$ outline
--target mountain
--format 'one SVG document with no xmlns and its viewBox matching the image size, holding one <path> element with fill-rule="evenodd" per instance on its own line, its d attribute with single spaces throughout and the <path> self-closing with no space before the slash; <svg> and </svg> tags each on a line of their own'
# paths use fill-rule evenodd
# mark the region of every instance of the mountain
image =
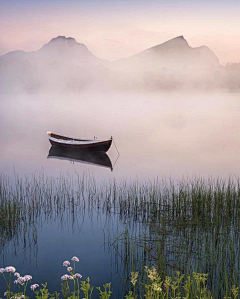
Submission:
<svg viewBox="0 0 240 299">
<path fill-rule="evenodd" d="M 2 56 L 0 56 L 0 59 L 5 61 L 12 61 L 23 60 L 27 60 L 31 58 L 32 57 L 32 53 L 35 53 L 33 52 L 27 52 L 20 50 L 15 50 L 17 51 L 13 51 L 6 54 Z"/>
<path fill-rule="evenodd" d="M 32 63 L 38 62 L 45 63 L 56 63 L 78 65 L 95 65 L 101 62 L 102 60 L 93 55 L 84 44 L 78 43 L 74 38 L 70 37 L 68 38 L 64 36 L 59 36 L 52 39 L 46 44 L 36 52 L 32 52 L 16 51 L 10 52 L 0 57 L 1 60 L 9 61 L 18 60 L 28 60 Z"/>
<path fill-rule="evenodd" d="M 151 70 L 158 70 L 162 68 L 172 69 L 176 70 L 186 68 L 209 68 L 216 67 L 220 66 L 219 61 L 216 55 L 208 47 L 204 46 L 199 47 L 195 48 L 191 48 L 183 36 L 180 36 L 175 38 L 168 41 L 145 50 L 126 59 L 121 59 L 114 64 L 123 69 L 127 69 L 131 70 L 138 69 L 153 71 Z"/>
<path fill-rule="evenodd" d="M 126 90 L 128 89 L 141 90 L 177 89 L 182 88 L 211 88 L 211 86 L 225 86 L 222 83 L 222 78 L 232 82 L 232 77 L 236 74 L 231 75 L 225 68 L 220 65 L 217 56 L 208 47 L 204 46 L 194 48 L 190 46 L 183 36 L 177 37 L 168 41 L 145 50 L 130 57 L 113 62 L 104 61 L 92 54 L 84 44 L 79 43 L 72 37 L 59 36 L 52 39 L 37 51 L 33 52 L 16 51 L 10 52 L 0 57 L 0 91 L 8 92 L 19 91 L 19 90 L 32 92 L 41 91 L 48 92 L 49 90 L 60 92 L 73 91 L 77 92 L 87 88 L 93 88 L 97 87 L 103 89 L 109 88 L 117 90 Z M 233 85 L 238 84 L 234 81 Z"/>
<path fill-rule="evenodd" d="M 95 80 L 97 70 L 96 67 L 104 61 L 99 59 L 91 53 L 85 45 L 77 42 L 74 38 L 62 36 L 57 37 L 52 39 L 39 50 L 34 52 L 14 51 L 0 57 L 0 87 L 1 91 L 13 91 L 21 89 L 33 92 L 40 90 L 49 90 L 62 91 L 70 89 L 79 90 L 92 84 Z"/>
<path fill-rule="evenodd" d="M 55 62 L 71 64 L 78 65 L 95 65 L 101 62 L 102 60 L 93 55 L 84 44 L 78 43 L 75 39 L 71 37 L 67 38 L 64 36 L 59 36 L 54 38 L 48 43 L 44 45 L 41 49 L 36 52 L 36 57 L 45 61 L 50 62 L 55 61 Z"/>
</svg>

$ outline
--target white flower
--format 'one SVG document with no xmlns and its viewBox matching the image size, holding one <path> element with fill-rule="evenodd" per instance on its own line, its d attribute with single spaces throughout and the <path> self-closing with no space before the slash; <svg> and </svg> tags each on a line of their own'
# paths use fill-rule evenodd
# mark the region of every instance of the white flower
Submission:
<svg viewBox="0 0 240 299">
<path fill-rule="evenodd" d="M 23 286 L 25 282 L 24 278 L 23 277 L 19 277 L 18 279 L 14 281 L 15 284 L 19 284 Z"/>
<path fill-rule="evenodd" d="M 73 256 L 71 260 L 75 262 L 79 262 L 79 258 L 78 258 L 75 256 Z"/>
<path fill-rule="evenodd" d="M 66 267 L 70 265 L 70 262 L 68 261 L 64 261 L 63 264 L 63 266 L 67 266 Z"/>
<path fill-rule="evenodd" d="M 30 286 L 30 289 L 33 291 L 38 287 L 40 286 L 38 284 L 34 284 Z"/>
<path fill-rule="evenodd" d="M 74 276 L 74 280 L 76 278 L 82 278 L 82 275 L 78 273 L 74 274 L 73 278 Z"/>
<path fill-rule="evenodd" d="M 62 276 L 61 279 L 61 280 L 66 281 L 64 280 L 68 280 L 68 276 L 70 275 L 66 274 Z"/>
<path fill-rule="evenodd" d="M 19 278 L 20 276 L 21 275 L 17 272 L 15 272 L 14 275 L 15 276 Z"/>
<path fill-rule="evenodd" d="M 9 299 L 22 299 L 26 297 L 23 295 L 19 296 L 13 296 Z"/>
<path fill-rule="evenodd" d="M 73 280 L 73 276 L 69 275 L 68 274 L 68 279 Z"/>
<path fill-rule="evenodd" d="M 26 280 L 24 281 L 28 281 L 32 279 L 32 276 L 30 275 L 25 275 L 23 278 Z"/>
<path fill-rule="evenodd" d="M 9 272 L 14 273 L 16 270 L 14 267 L 10 266 L 5 268 L 5 272 Z"/>
<path fill-rule="evenodd" d="M 73 270 L 73 268 L 72 267 L 68 267 L 67 270 L 68 272 L 72 272 Z"/>
<path fill-rule="evenodd" d="M 0 273 L 4 273 L 5 272 L 5 268 L 0 268 Z"/>
<path fill-rule="evenodd" d="M 7 296 L 8 292 L 6 292 L 5 291 L 4 296 Z"/>
</svg>

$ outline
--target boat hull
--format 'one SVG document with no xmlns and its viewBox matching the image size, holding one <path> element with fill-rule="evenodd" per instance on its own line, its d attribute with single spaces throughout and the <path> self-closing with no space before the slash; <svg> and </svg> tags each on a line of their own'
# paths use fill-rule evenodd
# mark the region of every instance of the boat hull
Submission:
<svg viewBox="0 0 240 299">
<path fill-rule="evenodd" d="M 84 151 L 90 151 L 103 152 L 107 152 L 111 146 L 112 142 L 112 140 L 111 139 L 106 141 L 99 142 L 88 144 L 74 144 L 62 143 L 54 141 L 50 139 L 49 140 L 52 146 L 60 147 L 61 148 L 76 149 Z"/>
</svg>

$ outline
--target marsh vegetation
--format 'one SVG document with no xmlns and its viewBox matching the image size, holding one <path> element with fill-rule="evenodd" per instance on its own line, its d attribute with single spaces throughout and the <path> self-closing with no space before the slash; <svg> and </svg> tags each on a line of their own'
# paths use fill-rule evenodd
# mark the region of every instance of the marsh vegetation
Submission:
<svg viewBox="0 0 240 299">
<path fill-rule="evenodd" d="M 1 255 L 10 241 L 18 248 L 18 241 L 21 240 L 23 245 L 37 244 L 39 227 L 46 222 L 57 222 L 60 227 L 74 227 L 81 217 L 83 222 L 86 214 L 91 218 L 104 216 L 104 241 L 114 261 L 116 271 L 120 274 L 124 291 L 126 296 L 131 287 L 131 272 L 138 271 L 139 277 L 138 291 L 140 296 L 144 291 L 144 283 L 147 279 L 145 266 L 156 268 L 162 280 L 167 276 L 175 276 L 176 270 L 189 276 L 192 272 L 209 274 L 206 281 L 207 289 L 213 294 L 213 298 L 222 298 L 230 295 L 232 286 L 239 286 L 240 282 L 240 179 L 233 176 L 226 180 L 210 178 L 188 178 L 177 181 L 156 178 L 155 180 L 118 180 L 112 179 L 97 181 L 89 174 L 77 175 L 63 175 L 57 178 L 45 176 L 43 173 L 29 177 L 22 177 L 15 175 L 14 180 L 2 174 L 0 178 L 0 229 Z M 78 222 L 77 228 L 82 229 Z M 112 223 L 118 224 L 113 228 Z"/>
</svg>

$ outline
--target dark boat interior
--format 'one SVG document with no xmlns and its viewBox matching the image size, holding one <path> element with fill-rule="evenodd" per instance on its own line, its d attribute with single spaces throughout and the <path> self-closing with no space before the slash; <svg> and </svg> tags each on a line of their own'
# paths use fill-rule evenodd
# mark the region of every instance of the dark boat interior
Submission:
<svg viewBox="0 0 240 299">
<path fill-rule="evenodd" d="M 48 133 L 49 136 L 56 139 L 66 140 L 79 141 L 92 141 L 88 139 L 80 139 L 69 137 L 64 136 L 52 133 Z"/>
</svg>

